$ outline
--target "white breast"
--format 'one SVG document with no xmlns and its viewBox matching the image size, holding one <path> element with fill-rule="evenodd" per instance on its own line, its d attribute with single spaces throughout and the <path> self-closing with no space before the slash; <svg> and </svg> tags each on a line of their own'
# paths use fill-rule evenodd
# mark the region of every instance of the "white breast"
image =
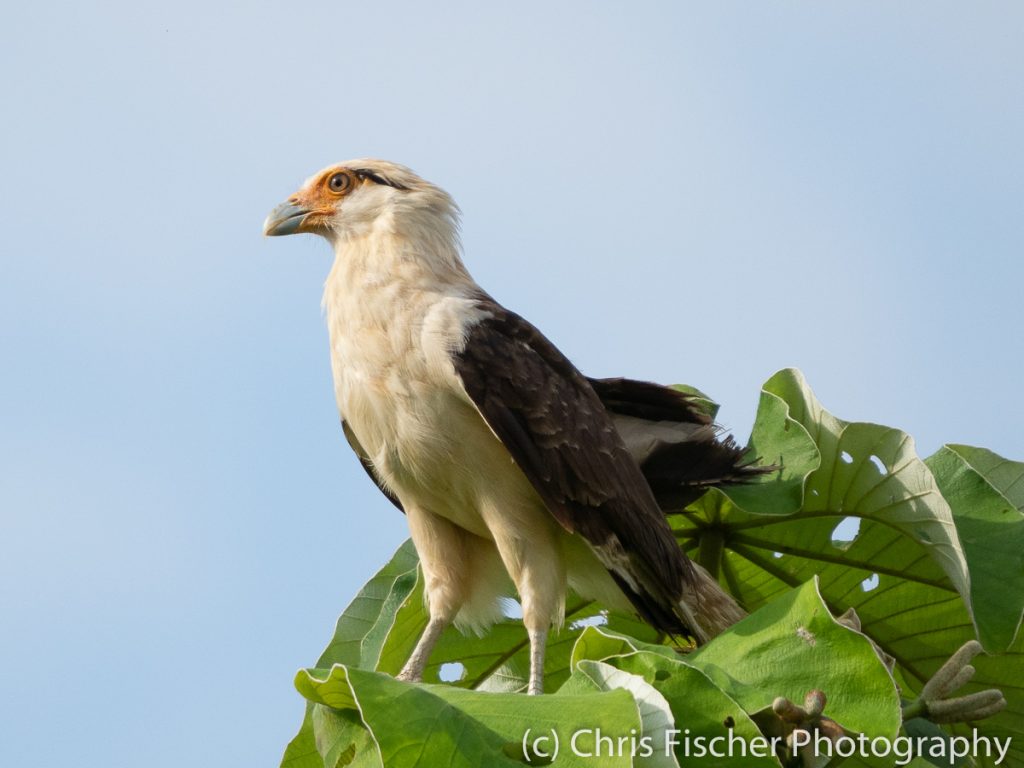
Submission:
<svg viewBox="0 0 1024 768">
<path fill-rule="evenodd" d="M 406 273 L 399 275 L 354 274 L 340 257 L 325 286 L 324 302 L 330 336 L 335 392 L 339 410 L 373 461 L 382 480 L 406 502 L 419 503 L 428 508 L 442 507 L 459 524 L 482 535 L 486 532 L 474 511 L 476 505 L 467 467 L 475 458 L 465 452 L 503 450 L 466 395 L 452 363 L 452 354 L 463 347 L 466 329 L 481 315 L 465 289 L 434 284 L 408 263 L 391 266 Z"/>
</svg>

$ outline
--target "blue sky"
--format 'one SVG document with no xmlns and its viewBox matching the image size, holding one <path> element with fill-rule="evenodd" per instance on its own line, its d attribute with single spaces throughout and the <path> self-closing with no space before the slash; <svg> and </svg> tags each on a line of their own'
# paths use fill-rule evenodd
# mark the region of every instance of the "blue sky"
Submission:
<svg viewBox="0 0 1024 768">
<path fill-rule="evenodd" d="M 363 476 L 338 429 L 319 299 L 331 254 L 314 238 L 263 239 L 262 218 L 311 172 L 334 161 L 371 154 L 403 162 L 453 192 L 463 208 L 467 264 L 489 292 L 539 325 L 586 373 L 693 383 L 722 402 L 721 419 L 745 439 L 762 382 L 781 366 L 798 366 L 834 414 L 901 427 L 915 436 L 924 455 L 948 441 L 983 445 L 1018 460 L 1024 456 L 1024 409 L 1020 405 L 1024 213 L 1023 10 L 1016 3 L 517 3 L 106 4 L 14 4 L 0 33 L 6 108 L 0 131 L 4 235 L 0 289 L 0 764 L 43 766 L 274 765 L 302 715 L 292 673 L 315 660 L 348 598 L 405 537 L 404 521 Z"/>
</svg>

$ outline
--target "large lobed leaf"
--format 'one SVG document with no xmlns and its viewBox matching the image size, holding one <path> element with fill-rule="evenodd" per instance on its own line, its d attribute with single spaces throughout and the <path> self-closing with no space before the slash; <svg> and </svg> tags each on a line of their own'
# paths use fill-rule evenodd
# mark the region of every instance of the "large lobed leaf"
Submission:
<svg viewBox="0 0 1024 768">
<path fill-rule="evenodd" d="M 298 672 L 295 686 L 311 705 L 309 721 L 317 753 L 326 765 L 379 765 L 409 768 L 424 766 L 522 765 L 524 735 L 554 733 L 561 747 L 558 765 L 582 766 L 600 755 L 602 766 L 633 765 L 633 758 L 649 766 L 675 766 L 691 751 L 685 739 L 673 748 L 668 736 L 677 723 L 685 723 L 689 739 L 738 736 L 748 741 L 759 735 L 752 716 L 765 711 L 775 695 L 802 696 L 810 681 L 834 692 L 829 714 L 852 731 L 877 736 L 893 735 L 899 726 L 899 701 L 890 677 L 865 637 L 837 623 L 828 612 L 812 581 L 742 621 L 697 655 L 680 655 L 663 645 L 646 643 L 603 627 L 589 626 L 580 630 L 572 652 L 572 673 L 554 695 L 541 697 L 468 690 L 451 685 L 399 683 L 389 675 L 342 664 Z M 774 757 L 737 754 L 715 763 L 722 766 L 779 765 Z M 632 745 L 651 744 L 650 754 L 600 746 L 598 733 Z M 762 671 L 777 670 L 761 684 Z M 800 670 L 790 677 L 783 670 Z"/>
<path fill-rule="evenodd" d="M 826 412 L 797 371 L 782 371 L 766 383 L 754 435 L 767 431 L 761 441 L 779 439 L 762 418 L 765 400 L 776 397 L 818 448 L 819 464 L 805 478 L 803 502 L 793 514 L 755 486 L 742 490 L 712 491 L 672 520 L 685 550 L 702 561 L 748 609 L 760 606 L 816 574 L 825 601 L 836 615 L 854 607 L 861 619 L 864 632 L 896 661 L 895 674 L 905 697 L 912 697 L 959 646 L 975 637 L 993 654 L 975 661 L 978 673 L 964 693 L 994 687 L 1003 690 L 1010 705 L 1002 714 L 977 725 L 983 735 L 1014 738 L 1011 755 L 1024 766 L 1024 664 L 1019 643 L 1009 648 L 1021 622 L 1024 536 L 1018 480 L 1024 473 L 1024 466 L 982 450 L 948 445 L 925 462 L 915 455 L 912 438 L 898 430 L 874 424 L 844 422 Z"/>
<path fill-rule="evenodd" d="M 676 722 L 695 734 L 719 735 L 727 722 L 739 735 L 755 736 L 754 719 L 780 694 L 797 701 L 812 687 L 828 693 L 827 714 L 850 731 L 893 737 L 899 727 L 899 695 L 909 699 L 964 640 L 977 637 L 992 654 L 974 661 L 979 673 L 965 691 L 1001 687 L 1010 703 L 1006 712 L 977 726 L 985 735 L 1015 738 L 1007 764 L 1024 766 L 1024 649 L 1019 631 L 1024 601 L 1024 466 L 980 449 L 949 445 L 921 462 L 908 435 L 881 425 L 843 422 L 824 410 L 797 371 L 785 370 L 765 383 L 750 444 L 752 454 L 780 469 L 750 485 L 712 491 L 669 518 L 681 544 L 754 614 L 694 654 L 681 655 L 637 618 L 609 613 L 594 603 L 569 596 L 566 628 L 549 639 L 546 664 L 547 697 L 522 697 L 528 673 L 528 641 L 520 621 L 501 622 L 482 639 L 447 630 L 437 645 L 422 685 L 402 684 L 388 677 L 401 667 L 426 623 L 415 553 L 408 541 L 360 593 L 339 620 L 332 642 L 313 668 L 299 673 L 296 684 L 308 701 L 303 726 L 284 754 L 284 767 L 524 764 L 520 740 L 525 728 L 552 728 L 562 739 L 577 726 L 662 740 Z M 616 757 L 577 764 L 662 766 L 688 762 L 678 747 L 675 754 L 640 755 L 633 763 Z M 836 623 L 831 617 L 853 607 L 863 622 L 863 635 Z M 696 765 L 779 765 L 777 759 L 748 757 Z M 896 660 L 891 677 L 864 634 Z M 851 758 L 849 766 L 888 764 Z M 563 750 L 557 764 L 577 765 Z"/>
</svg>

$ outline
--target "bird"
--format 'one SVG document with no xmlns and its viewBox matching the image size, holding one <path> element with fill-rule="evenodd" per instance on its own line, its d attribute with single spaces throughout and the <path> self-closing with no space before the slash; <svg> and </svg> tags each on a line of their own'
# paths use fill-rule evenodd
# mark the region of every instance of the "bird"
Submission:
<svg viewBox="0 0 1024 768">
<path fill-rule="evenodd" d="M 367 473 L 405 517 L 422 567 L 428 621 L 398 679 L 421 682 L 432 649 L 447 626 L 482 634 L 503 616 L 503 600 L 517 594 L 529 643 L 529 694 L 543 693 L 546 638 L 563 624 L 568 589 L 611 610 L 633 612 L 669 637 L 704 643 L 743 617 L 745 612 L 702 567 L 685 557 L 666 519 L 666 512 L 680 509 L 711 486 L 747 482 L 767 470 L 722 432 L 693 397 L 666 386 L 623 378 L 586 378 L 553 343 L 522 317 L 501 305 L 473 280 L 463 261 L 459 207 L 448 193 L 396 162 L 367 158 L 337 163 L 316 173 L 264 220 L 265 236 L 311 233 L 327 240 L 335 253 L 321 300 L 329 334 L 334 391 L 345 437 Z"/>
</svg>

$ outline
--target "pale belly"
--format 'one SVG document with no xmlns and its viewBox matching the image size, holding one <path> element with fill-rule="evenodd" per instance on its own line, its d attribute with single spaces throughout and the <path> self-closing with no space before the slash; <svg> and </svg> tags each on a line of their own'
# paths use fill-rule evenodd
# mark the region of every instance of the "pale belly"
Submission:
<svg viewBox="0 0 1024 768">
<path fill-rule="evenodd" d="M 346 412 L 345 417 L 376 464 L 382 480 L 394 490 L 406 508 L 417 507 L 444 518 L 471 533 L 505 550 L 514 540 L 529 548 L 549 549 L 547 556 L 562 560 L 568 585 L 582 596 L 595 599 L 612 609 L 629 610 L 628 603 L 584 540 L 560 527 L 522 472 L 473 406 L 448 393 L 427 394 L 421 390 L 418 397 L 403 401 L 364 403 L 350 401 L 355 413 L 372 411 L 386 416 L 362 427 Z"/>
<path fill-rule="evenodd" d="M 445 518 L 478 536 L 494 539 L 493 532 L 481 512 L 481 494 L 491 492 L 490 485 L 496 481 L 513 494 L 512 505 L 536 508 L 538 516 L 547 512 L 524 476 L 515 468 L 511 458 L 472 405 L 448 390 L 422 383 L 405 382 L 397 397 L 394 387 L 370 386 L 347 390 L 342 404 L 344 417 L 372 459 L 380 477 L 407 506 L 415 506 Z M 487 467 L 501 467 L 501 472 L 488 472 Z"/>
</svg>

